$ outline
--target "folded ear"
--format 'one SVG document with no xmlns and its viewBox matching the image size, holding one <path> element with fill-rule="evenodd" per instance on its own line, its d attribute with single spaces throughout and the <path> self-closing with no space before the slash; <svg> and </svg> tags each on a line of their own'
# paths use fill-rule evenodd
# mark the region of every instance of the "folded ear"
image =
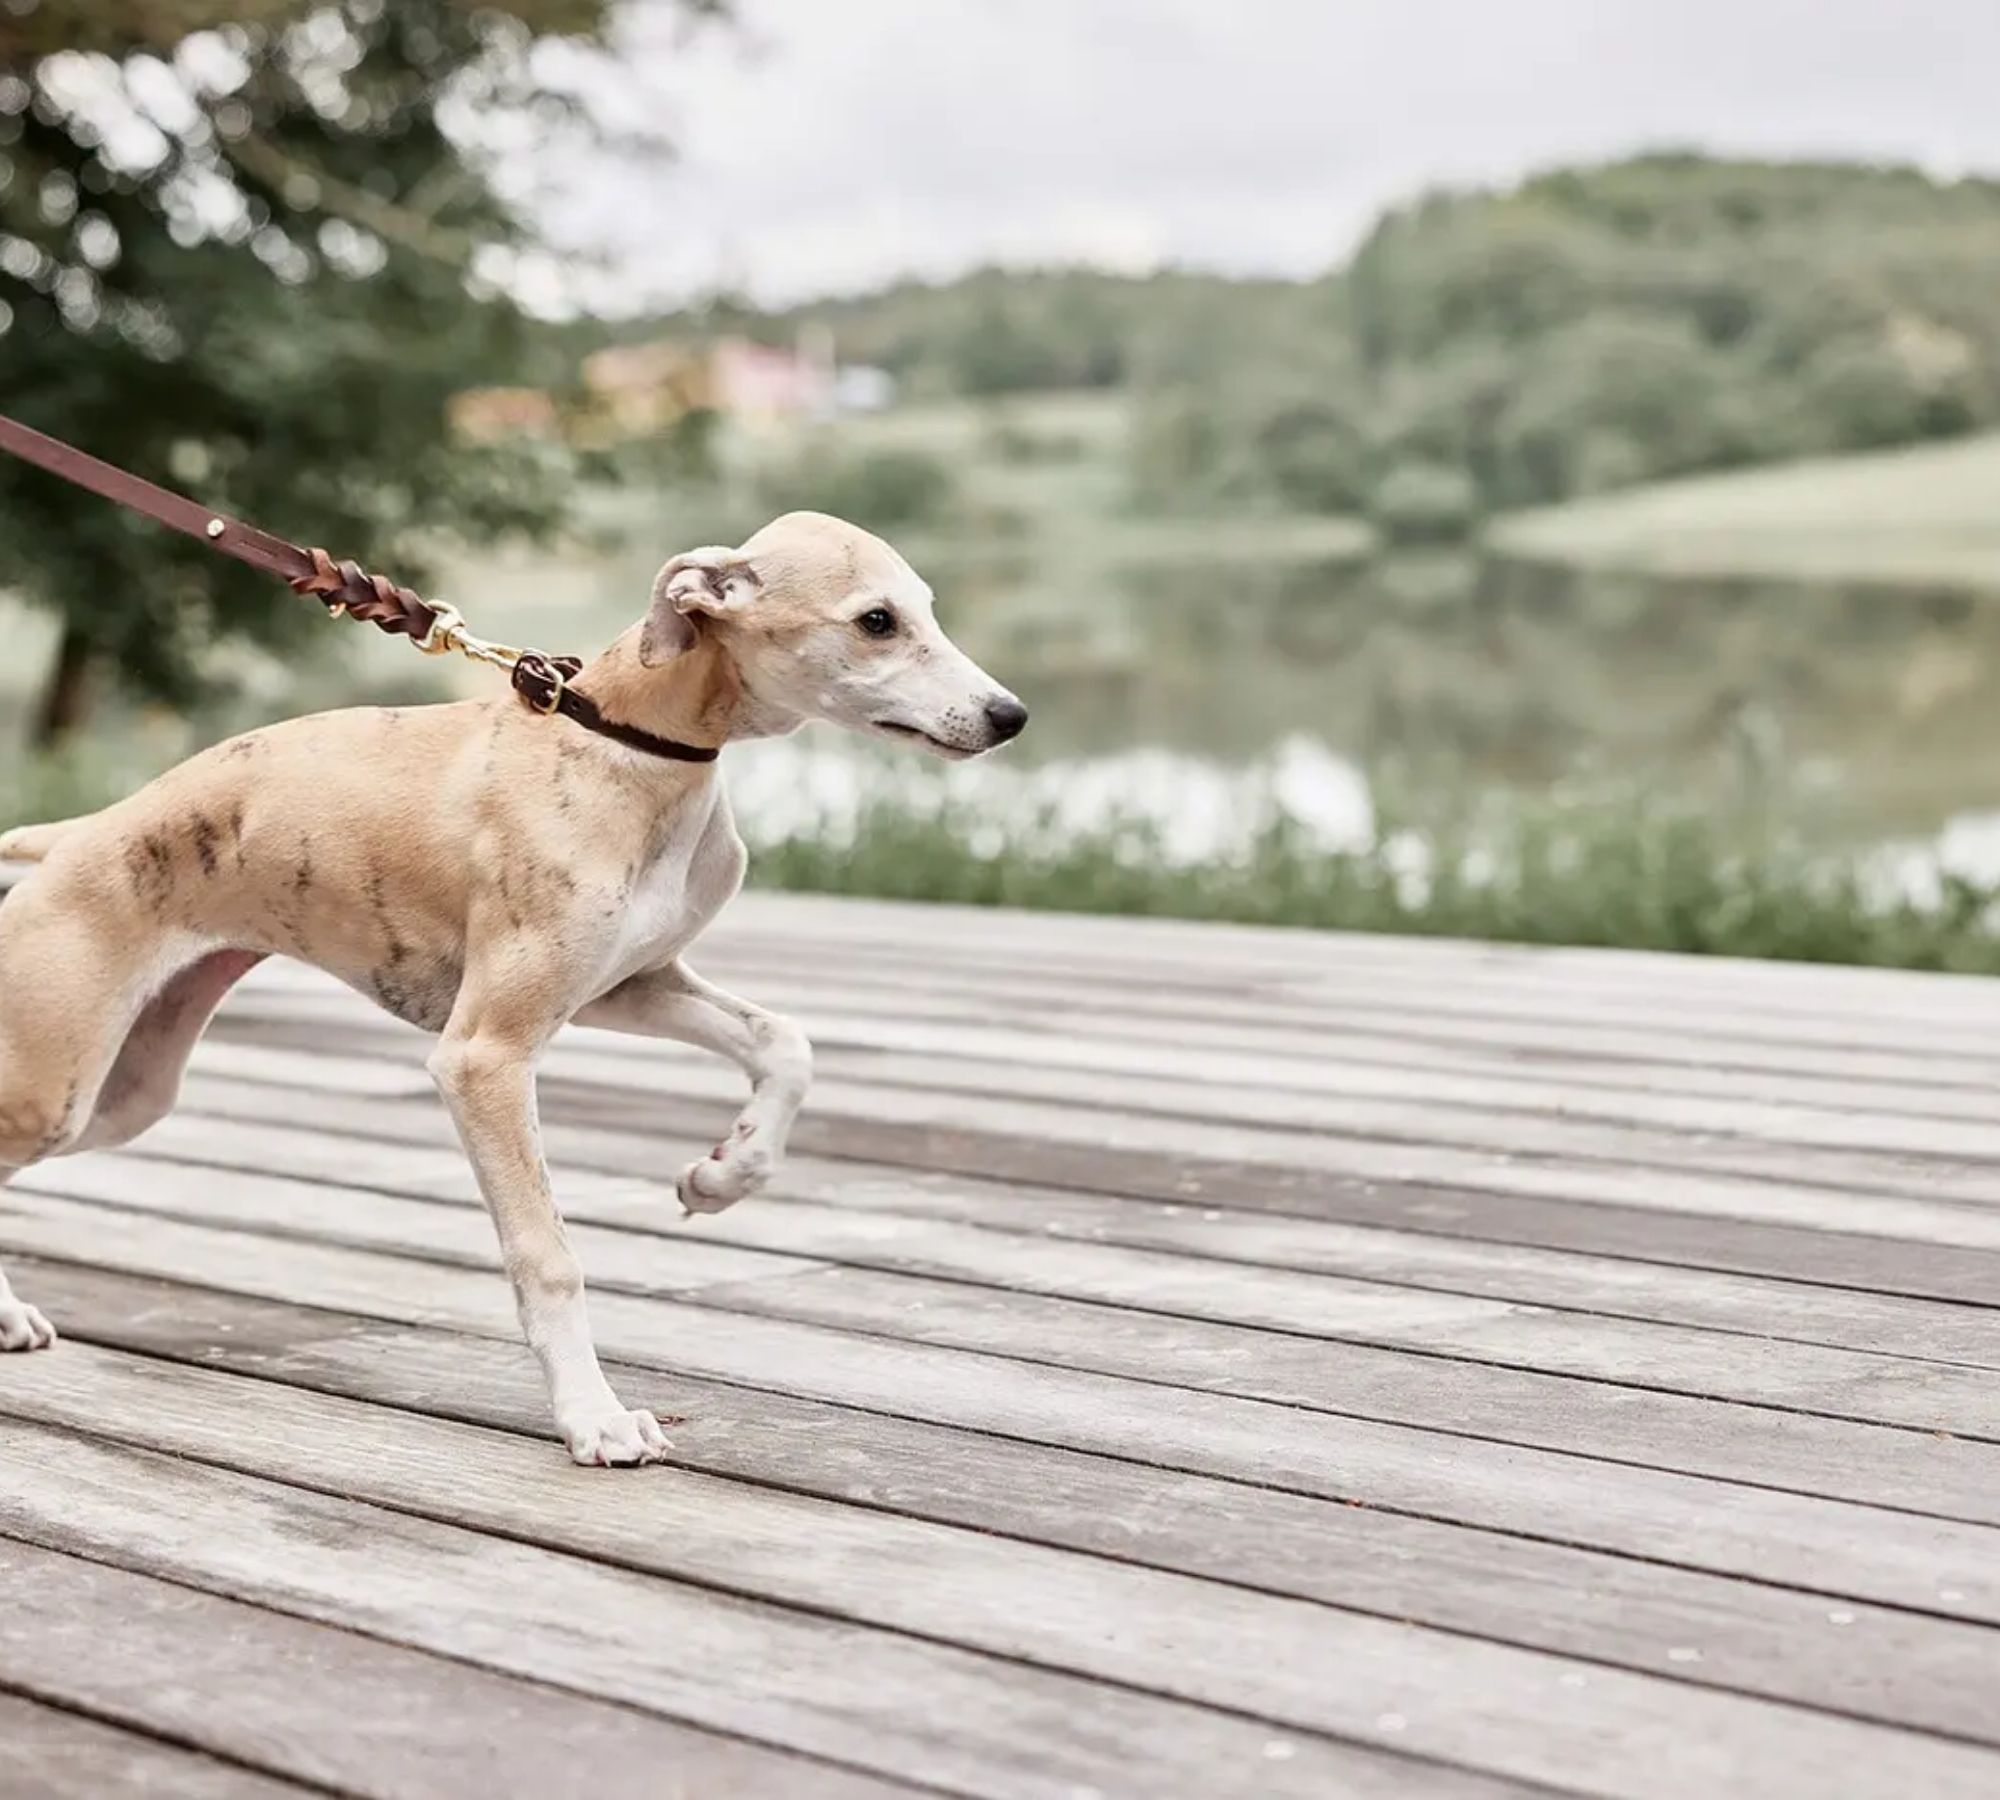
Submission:
<svg viewBox="0 0 2000 1800">
<path fill-rule="evenodd" d="M 691 615 L 700 614 L 718 617 L 741 611 L 754 597 L 762 582 L 751 564 L 735 549 L 712 545 L 678 555 L 661 568 L 653 586 L 649 612 L 640 639 L 641 664 L 653 667 L 693 647 L 698 631 Z"/>
</svg>

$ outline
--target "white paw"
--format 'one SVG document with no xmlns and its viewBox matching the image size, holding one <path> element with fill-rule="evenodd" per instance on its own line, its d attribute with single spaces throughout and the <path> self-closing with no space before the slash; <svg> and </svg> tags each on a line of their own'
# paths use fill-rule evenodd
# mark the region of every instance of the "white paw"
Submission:
<svg viewBox="0 0 2000 1800">
<path fill-rule="evenodd" d="M 752 1132 L 742 1131 L 720 1146 L 711 1156 L 687 1166 L 677 1181 L 677 1194 L 685 1211 L 690 1214 L 719 1212 L 766 1186 L 774 1170 L 774 1159 Z"/>
<path fill-rule="evenodd" d="M 672 1447 L 653 1412 L 643 1410 L 617 1410 L 564 1426 L 563 1433 L 572 1460 L 584 1466 L 629 1466 L 663 1461 Z"/>
<path fill-rule="evenodd" d="M 57 1334 L 47 1318 L 35 1307 L 13 1300 L 0 1303 L 0 1352 L 30 1351 L 49 1347 L 55 1343 Z"/>
</svg>

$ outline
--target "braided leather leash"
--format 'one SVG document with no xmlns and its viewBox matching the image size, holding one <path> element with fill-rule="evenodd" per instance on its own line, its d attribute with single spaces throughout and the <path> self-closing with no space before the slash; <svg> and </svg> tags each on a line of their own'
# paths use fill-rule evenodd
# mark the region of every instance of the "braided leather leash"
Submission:
<svg viewBox="0 0 2000 1800">
<path fill-rule="evenodd" d="M 507 670 L 515 692 L 530 709 L 545 715 L 561 714 L 591 731 L 638 750 L 675 761 L 714 761 L 717 749 L 678 742 L 606 717 L 588 697 L 571 685 L 582 670 L 582 660 L 489 642 L 472 634 L 454 607 L 421 599 L 414 591 L 315 548 L 307 549 L 219 513 L 0 414 L 0 449 L 160 524 L 200 540 L 221 553 L 285 580 L 296 593 L 320 598 L 332 616 L 361 619 L 390 634 L 406 636 L 427 655 L 457 653 Z"/>
</svg>

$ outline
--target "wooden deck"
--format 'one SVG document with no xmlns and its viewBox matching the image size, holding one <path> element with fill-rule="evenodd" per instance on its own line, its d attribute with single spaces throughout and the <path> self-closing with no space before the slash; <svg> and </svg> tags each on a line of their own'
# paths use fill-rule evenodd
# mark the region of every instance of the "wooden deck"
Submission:
<svg viewBox="0 0 2000 1800">
<path fill-rule="evenodd" d="M 2000 987 L 1884 974 L 751 898 L 718 930 L 701 966 L 813 1027 L 821 1074 L 780 1191 L 705 1222 L 678 1219 L 669 1180 L 734 1108 L 734 1073 L 677 1048 L 576 1032 L 549 1059 L 546 1132 L 616 1383 L 631 1401 L 684 1415 L 671 1467 L 617 1475 L 572 1469 L 551 1439 L 482 1212 L 420 1067 L 424 1041 L 300 968 L 263 971 L 225 1009 L 177 1116 L 129 1151 L 46 1165 L 0 1195 L 0 1260 L 67 1335 L 55 1353 L 0 1359 L 0 1792 L 9 1795 L 667 1796 L 1459 1796 L 1550 1790 L 1621 1796 L 1982 1796 L 2000 1794 Z"/>
</svg>

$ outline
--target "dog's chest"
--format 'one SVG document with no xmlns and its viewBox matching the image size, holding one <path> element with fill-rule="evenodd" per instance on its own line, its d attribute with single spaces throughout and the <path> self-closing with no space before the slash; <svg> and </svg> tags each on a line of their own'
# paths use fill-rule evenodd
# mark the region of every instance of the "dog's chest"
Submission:
<svg viewBox="0 0 2000 1800">
<path fill-rule="evenodd" d="M 713 872 L 704 865 L 716 859 L 710 854 L 717 840 L 715 808 L 687 807 L 670 825 L 648 860 L 637 871 L 628 890 L 607 972 L 613 983 L 673 956 L 697 933 L 720 901 L 709 897 Z"/>
</svg>

